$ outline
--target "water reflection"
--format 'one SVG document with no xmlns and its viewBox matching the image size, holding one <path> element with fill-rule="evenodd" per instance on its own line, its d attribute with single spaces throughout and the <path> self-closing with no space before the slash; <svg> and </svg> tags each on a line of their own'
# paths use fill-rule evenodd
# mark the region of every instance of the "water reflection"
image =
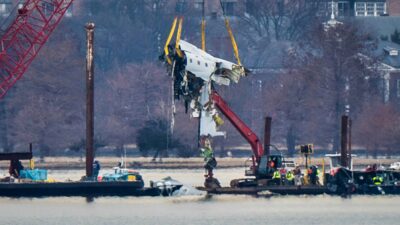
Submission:
<svg viewBox="0 0 400 225">
<path fill-rule="evenodd" d="M 322 195 L 318 196 L 274 196 L 270 198 L 234 195 L 198 195 L 192 196 L 169 197 L 165 198 L 159 197 L 98 197 L 94 198 L 76 197 L 28 198 L 0 198 L 0 207 L 1 225 L 21 225 L 25 224 L 36 225 L 48 224 L 67 225 L 92 225 L 128 224 L 153 225 L 160 224 L 164 225 L 243 224 L 293 225 L 332 224 L 348 225 L 359 224 L 379 225 L 388 224 L 399 224 L 400 218 L 398 211 L 400 207 L 400 196 L 350 196 L 346 197 Z M 202 170 L 173 171 L 169 170 L 151 170 L 142 172 L 146 180 L 157 180 L 169 175 L 178 180 L 195 186 L 202 183 Z M 231 178 L 237 178 L 242 171 L 240 168 L 230 170 L 219 170 L 219 177 L 226 186 Z M 70 178 L 74 176 L 79 177 L 79 173 L 68 172 L 67 174 Z M 58 174 L 53 171 L 52 176 L 67 176 L 63 173 Z"/>
</svg>

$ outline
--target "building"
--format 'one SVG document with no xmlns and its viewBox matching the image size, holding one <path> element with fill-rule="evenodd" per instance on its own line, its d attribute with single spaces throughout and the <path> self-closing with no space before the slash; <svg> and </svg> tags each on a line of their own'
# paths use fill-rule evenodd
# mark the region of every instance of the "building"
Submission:
<svg viewBox="0 0 400 225">
<path fill-rule="evenodd" d="M 379 68 L 382 71 L 384 80 L 383 87 L 383 94 L 385 103 L 389 102 L 394 103 L 400 107 L 400 45 L 392 42 L 387 41 L 383 41 L 379 44 L 378 53 L 381 57 L 381 60 Z"/>
<path fill-rule="evenodd" d="M 222 16 L 221 4 L 224 9 L 226 17 L 227 16 L 233 17 L 243 15 L 245 11 L 246 0 L 205 0 L 207 1 L 201 0 L 175 0 L 176 8 L 177 13 L 187 12 L 189 11 L 195 13 L 192 15 L 202 15 L 203 7 L 204 3 L 204 12 L 206 17 L 216 18 L 217 17 Z M 169 1 L 170 4 L 175 1 Z"/>
<path fill-rule="evenodd" d="M 381 16 L 386 15 L 388 14 L 387 9 L 387 5 L 386 0 L 355 0 L 354 3 L 354 16 Z M 350 0 L 350 4 L 352 3 Z"/>
<path fill-rule="evenodd" d="M 387 0 L 387 4 L 388 14 L 391 16 L 400 16 L 400 1 L 398 0 Z"/>
<path fill-rule="evenodd" d="M 332 13 L 332 2 L 333 4 L 333 9 L 336 17 L 353 17 L 351 16 L 360 17 L 372 17 L 383 16 L 388 15 L 388 6 L 389 6 L 387 2 L 392 0 L 332 0 L 327 0 L 321 4 L 320 9 L 320 15 L 326 15 Z M 397 1 L 393 0 L 391 1 Z"/>
</svg>

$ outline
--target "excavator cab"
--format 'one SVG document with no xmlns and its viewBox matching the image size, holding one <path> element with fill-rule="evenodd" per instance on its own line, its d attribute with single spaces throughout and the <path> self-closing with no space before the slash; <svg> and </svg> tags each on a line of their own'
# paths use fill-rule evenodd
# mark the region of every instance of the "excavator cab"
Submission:
<svg viewBox="0 0 400 225">
<path fill-rule="evenodd" d="M 284 161 L 284 157 L 280 154 L 275 154 L 271 155 L 263 155 L 260 159 L 259 163 L 253 166 L 246 167 L 245 176 L 254 177 L 256 178 L 247 178 L 235 179 L 230 182 L 230 187 L 251 187 L 258 186 L 258 180 L 267 180 L 272 178 L 274 171 L 279 170 L 283 167 Z M 255 158 L 253 157 L 245 162 L 251 162 Z"/>
<path fill-rule="evenodd" d="M 283 164 L 284 159 L 282 155 L 271 155 L 268 157 L 269 159 L 270 164 L 273 164 L 271 165 L 267 165 L 267 166 L 272 168 L 275 169 L 280 168 L 284 165 Z"/>
<path fill-rule="evenodd" d="M 260 178 L 267 178 L 272 176 L 273 172 L 277 169 L 282 167 L 284 159 L 283 156 L 279 154 L 280 155 L 268 155 L 270 156 L 265 155 L 261 157 L 257 173 L 257 177 Z"/>
</svg>

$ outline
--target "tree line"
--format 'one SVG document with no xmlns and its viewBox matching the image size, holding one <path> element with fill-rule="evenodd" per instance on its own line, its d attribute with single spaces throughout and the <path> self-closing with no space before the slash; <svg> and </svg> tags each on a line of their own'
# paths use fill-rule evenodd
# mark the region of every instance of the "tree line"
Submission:
<svg viewBox="0 0 400 225">
<path fill-rule="evenodd" d="M 0 136 L 2 151 L 14 151 L 26 148 L 29 142 L 33 142 L 43 157 L 61 149 L 83 149 L 85 128 L 85 32 L 83 26 L 88 20 L 96 23 L 95 34 L 95 137 L 100 146 L 112 146 L 118 151 L 128 144 L 138 144 L 143 155 L 148 155 L 150 150 L 165 152 L 168 148 L 183 156 L 197 155 L 197 120 L 189 117 L 178 102 L 174 122 L 174 131 L 169 130 L 172 122 L 171 101 L 171 81 L 162 65 L 157 59 L 161 52 L 173 18 L 177 14 L 176 7 L 171 7 L 170 1 L 154 0 L 126 1 L 109 0 L 105 1 L 86 1 L 81 5 L 83 13 L 64 19 L 37 57 L 25 75 L 0 102 Z M 233 29 L 244 65 L 255 69 L 252 75 L 229 87 L 218 87 L 219 91 L 232 107 L 261 137 L 263 128 L 263 116 L 270 115 L 273 119 L 273 141 L 293 155 L 296 145 L 311 142 L 323 150 L 337 151 L 339 147 L 340 115 L 347 113 L 353 119 L 353 145 L 375 155 L 382 151 L 392 153 L 398 152 L 399 107 L 394 103 L 382 101 L 382 74 L 379 68 L 379 57 L 375 54 L 380 40 L 379 35 L 350 19 L 328 29 L 323 24 L 328 18 L 318 14 L 321 2 L 315 1 L 294 0 L 284 4 L 279 1 L 255 1 L 246 4 L 246 12 L 231 20 Z M 207 19 L 207 50 L 213 55 L 234 61 L 233 51 L 221 17 Z M 195 45 L 200 45 L 200 16 L 189 9 L 178 12 L 185 17 L 182 37 Z M 216 140 L 215 145 L 235 147 L 246 144 L 232 126 L 225 122 L 223 129 L 229 133 L 225 141 Z M 147 143 L 156 143 L 153 147 Z"/>
</svg>

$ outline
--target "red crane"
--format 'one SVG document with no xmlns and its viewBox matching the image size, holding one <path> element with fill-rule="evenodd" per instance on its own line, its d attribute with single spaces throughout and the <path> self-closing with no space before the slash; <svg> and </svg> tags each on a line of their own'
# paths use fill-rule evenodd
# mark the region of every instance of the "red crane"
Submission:
<svg viewBox="0 0 400 225">
<path fill-rule="evenodd" d="M 73 0 L 26 0 L 22 7 L 18 9 L 16 17 L 11 24 L 5 31 L 4 35 L 1 37 L 0 46 L 1 50 L 0 55 L 0 98 L 4 96 L 9 89 L 21 78 L 27 69 L 60 21 L 70 5 L 72 4 Z"/>
<path fill-rule="evenodd" d="M 253 157 L 252 155 L 253 163 L 253 168 L 256 168 L 260 162 L 261 158 L 264 154 L 264 149 L 259 139 L 255 133 L 232 111 L 228 105 L 216 91 L 214 90 L 211 95 L 212 97 L 213 102 L 217 107 L 225 116 L 237 130 L 248 142 L 250 145 L 253 152 Z"/>
<path fill-rule="evenodd" d="M 256 179 L 236 179 L 231 181 L 231 186 L 253 186 L 257 184 L 257 180 L 260 179 L 270 178 L 273 170 L 281 166 L 283 159 L 282 155 L 269 155 L 265 153 L 264 148 L 258 137 L 232 110 L 219 94 L 214 90 L 211 95 L 212 100 L 215 105 L 225 116 L 237 130 L 246 140 L 250 145 L 253 153 L 252 156 L 252 165 L 249 170 L 246 170 L 246 176 L 254 176 Z M 269 164 L 272 160 L 274 163 L 273 169 Z"/>
</svg>

